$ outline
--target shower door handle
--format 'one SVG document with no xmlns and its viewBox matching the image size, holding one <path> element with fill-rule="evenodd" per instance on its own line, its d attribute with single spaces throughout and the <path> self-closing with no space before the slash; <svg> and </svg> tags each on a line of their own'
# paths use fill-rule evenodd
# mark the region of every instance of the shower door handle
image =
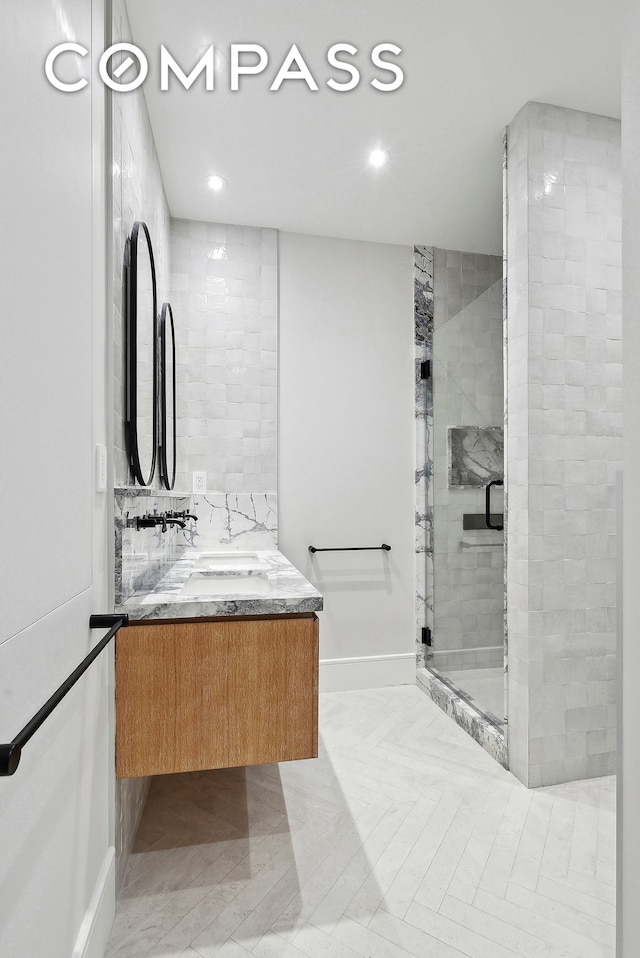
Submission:
<svg viewBox="0 0 640 958">
<path fill-rule="evenodd" d="M 487 528 L 498 531 L 503 531 L 503 525 L 493 525 L 491 522 L 491 488 L 494 486 L 503 486 L 504 484 L 503 480 L 494 480 L 488 483 L 485 489 L 485 519 Z"/>
</svg>

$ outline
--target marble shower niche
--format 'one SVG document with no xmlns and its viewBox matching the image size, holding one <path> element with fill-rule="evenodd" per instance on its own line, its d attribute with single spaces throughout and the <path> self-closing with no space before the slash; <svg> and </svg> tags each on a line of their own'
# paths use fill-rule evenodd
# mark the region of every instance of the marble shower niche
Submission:
<svg viewBox="0 0 640 958">
<path fill-rule="evenodd" d="M 485 487 L 489 482 L 504 479 L 504 429 L 500 426 L 463 426 L 461 427 L 448 427 L 448 488 L 477 487 Z"/>
</svg>

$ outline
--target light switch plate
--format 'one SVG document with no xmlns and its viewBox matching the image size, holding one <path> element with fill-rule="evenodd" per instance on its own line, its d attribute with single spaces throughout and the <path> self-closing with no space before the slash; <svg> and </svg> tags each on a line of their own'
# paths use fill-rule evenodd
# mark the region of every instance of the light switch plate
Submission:
<svg viewBox="0 0 640 958">
<path fill-rule="evenodd" d="M 207 490 L 207 472 L 198 472 L 194 471 L 192 475 L 193 476 L 192 489 L 192 493 L 204 494 Z"/>
<path fill-rule="evenodd" d="M 106 492 L 107 486 L 107 454 L 106 447 L 101 444 L 96 444 L 96 458 L 95 462 L 96 476 L 96 492 Z"/>
</svg>

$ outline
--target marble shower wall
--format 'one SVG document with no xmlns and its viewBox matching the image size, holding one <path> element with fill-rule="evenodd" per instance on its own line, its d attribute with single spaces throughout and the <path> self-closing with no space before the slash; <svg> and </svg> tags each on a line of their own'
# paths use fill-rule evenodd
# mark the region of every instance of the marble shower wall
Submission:
<svg viewBox="0 0 640 958">
<path fill-rule="evenodd" d="M 507 166 L 508 206 L 507 242 L 508 302 L 507 391 L 509 414 L 506 481 L 509 506 L 507 565 L 509 652 L 509 768 L 526 784 L 533 787 L 612 773 L 615 769 L 616 728 L 615 679 L 615 475 L 621 467 L 622 408 L 620 138 L 620 121 L 536 103 L 527 104 L 509 127 Z"/>
<path fill-rule="evenodd" d="M 463 514 L 483 515 L 485 510 L 485 485 L 490 479 L 503 476 L 503 425 L 504 415 L 502 258 L 436 250 L 434 284 L 437 307 L 433 340 L 433 368 L 434 610 L 433 665 L 443 670 L 502 667 L 504 659 L 504 533 L 486 529 L 463 530 Z M 438 289 L 452 290 L 454 276 L 459 281 L 451 294 L 454 305 L 474 295 L 475 298 L 452 316 L 447 296 L 438 297 Z M 503 514 L 502 490 L 498 486 L 492 490 L 492 513 Z"/>
<path fill-rule="evenodd" d="M 472 488 L 479 487 L 484 489 L 489 482 L 503 479 L 504 453 L 504 430 L 502 426 L 481 426 L 448 427 L 447 443 L 448 447 L 448 484 L 450 488 Z"/>
<path fill-rule="evenodd" d="M 417 667 L 422 668 L 425 664 L 426 647 L 422 644 L 422 628 L 427 627 L 433 631 L 433 492 L 432 485 L 433 463 L 432 433 L 433 429 L 433 398 L 431 378 L 421 379 L 421 363 L 432 361 L 433 331 L 433 248 L 416 245 L 414 252 L 415 396 L 416 452 L 415 494 L 416 498 L 415 542 L 416 560 L 416 635 Z"/>
<path fill-rule="evenodd" d="M 171 299 L 175 316 L 177 348 L 178 458 L 176 489 L 191 491 L 193 470 L 207 473 L 207 489 L 220 493 L 276 494 L 277 474 L 277 230 L 264 229 L 172 219 L 171 224 Z"/>
</svg>

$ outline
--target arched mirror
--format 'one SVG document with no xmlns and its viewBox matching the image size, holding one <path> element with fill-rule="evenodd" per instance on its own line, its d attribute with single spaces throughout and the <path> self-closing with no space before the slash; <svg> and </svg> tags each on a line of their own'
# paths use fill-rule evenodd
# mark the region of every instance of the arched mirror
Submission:
<svg viewBox="0 0 640 958">
<path fill-rule="evenodd" d="M 171 305 L 165 302 L 162 306 L 159 321 L 159 355 L 160 399 L 159 422 L 159 465 L 161 481 L 165 488 L 169 490 L 174 489 L 176 473 L 176 352 L 174 319 Z"/>
<path fill-rule="evenodd" d="M 125 432 L 130 468 L 135 481 L 144 486 L 151 484 L 155 472 L 158 429 L 157 408 L 158 375 L 157 314 L 157 299 L 155 265 L 149 230 L 144 222 L 136 221 L 125 246 L 124 267 L 124 298 L 127 358 L 126 365 L 126 389 Z"/>
</svg>

